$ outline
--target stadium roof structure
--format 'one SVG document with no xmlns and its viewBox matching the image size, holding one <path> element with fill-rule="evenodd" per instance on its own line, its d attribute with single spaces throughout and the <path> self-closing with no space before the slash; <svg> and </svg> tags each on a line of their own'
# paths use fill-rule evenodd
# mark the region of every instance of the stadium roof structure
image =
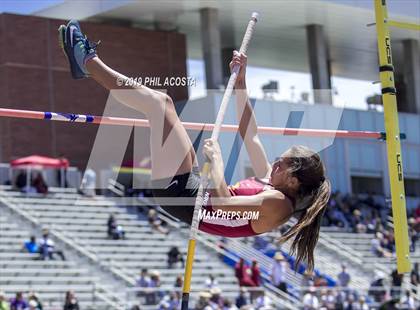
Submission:
<svg viewBox="0 0 420 310">
<path fill-rule="evenodd" d="M 203 8 L 218 8 L 223 47 L 239 46 L 242 34 L 252 11 L 260 12 L 260 22 L 249 51 L 250 56 L 249 63 L 256 66 L 301 72 L 309 72 L 306 25 L 319 24 L 324 26 L 331 62 L 331 75 L 366 80 L 377 80 L 378 76 L 376 31 L 374 27 L 367 27 L 368 23 L 374 23 L 373 0 L 321 0 L 299 1 L 284 0 L 278 1 L 248 1 L 230 0 L 196 1 L 188 0 L 170 1 L 166 0 L 144 1 L 120 0 L 72 1 L 68 0 L 34 13 L 39 16 L 68 19 L 73 18 L 95 20 L 107 20 L 130 24 L 136 26 L 153 29 L 157 22 L 171 25 L 187 36 L 188 58 L 202 58 L 202 54 L 199 11 Z M 420 1 L 389 0 L 390 17 L 395 20 L 402 20 L 419 24 L 420 16 Z M 420 39 L 420 32 L 397 29 L 391 32 L 392 39 L 396 42 L 406 39 Z M 393 44 L 394 55 L 401 55 L 400 50 L 399 44 Z M 398 66 L 398 59 L 394 59 L 396 66 Z"/>
</svg>

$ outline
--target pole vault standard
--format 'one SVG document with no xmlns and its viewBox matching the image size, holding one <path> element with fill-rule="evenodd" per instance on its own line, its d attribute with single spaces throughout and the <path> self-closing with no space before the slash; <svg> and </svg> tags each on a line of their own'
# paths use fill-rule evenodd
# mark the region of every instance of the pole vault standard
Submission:
<svg viewBox="0 0 420 310">
<path fill-rule="evenodd" d="M 149 127 L 149 122 L 145 119 L 139 119 L 105 116 L 99 116 L 67 113 L 45 112 L 37 111 L 0 108 L 0 117 L 8 117 L 26 119 L 32 119 L 80 123 L 87 123 L 101 125 L 111 125 L 143 127 Z M 341 138 L 364 139 L 378 139 L 385 140 L 386 136 L 384 132 L 364 131 L 335 130 L 313 129 L 292 128 L 270 127 L 258 126 L 258 133 L 263 134 L 310 137 L 319 138 Z M 206 123 L 182 122 L 183 126 L 188 130 L 209 131 L 213 131 L 216 124 Z M 229 125 L 225 124 L 220 126 L 220 131 L 225 132 L 238 132 L 238 125 Z M 404 139 L 405 135 L 401 133 L 401 139 Z"/>
<path fill-rule="evenodd" d="M 382 91 L 382 95 L 384 110 L 385 131 L 388 136 L 386 141 L 387 147 L 388 167 L 390 183 L 394 229 L 397 259 L 397 269 L 399 274 L 410 272 L 411 268 L 409 253 L 409 244 L 407 220 L 406 205 L 404 183 L 401 148 L 395 82 L 394 84 L 394 69 L 392 60 L 391 41 L 388 24 L 401 27 L 417 30 L 417 28 L 412 25 L 405 23 L 389 22 L 386 4 L 386 0 L 375 0 L 375 10 L 377 34 L 377 42 L 378 46 L 380 67 L 379 68 Z"/>
</svg>

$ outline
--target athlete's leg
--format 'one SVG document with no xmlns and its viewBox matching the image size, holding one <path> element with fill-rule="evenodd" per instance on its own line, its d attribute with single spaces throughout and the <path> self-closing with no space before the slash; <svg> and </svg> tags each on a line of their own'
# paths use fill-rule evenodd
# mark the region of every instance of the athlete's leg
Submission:
<svg viewBox="0 0 420 310">
<path fill-rule="evenodd" d="M 150 142 L 152 161 L 152 179 L 159 179 L 171 177 L 178 174 L 182 174 L 190 172 L 195 164 L 195 153 L 188 135 L 177 115 L 172 99 L 167 95 L 161 92 L 153 90 L 142 85 L 122 86 L 117 86 L 117 80 L 125 82 L 128 78 L 112 69 L 102 62 L 97 56 L 87 61 L 86 67 L 91 77 L 104 87 L 111 91 L 111 95 L 124 104 L 143 113 L 149 121 L 151 132 Z"/>
<path fill-rule="evenodd" d="M 59 27 L 59 42 L 69 61 L 72 76 L 76 79 L 91 77 L 104 87 L 110 91 L 110 95 L 122 103 L 141 112 L 147 117 L 150 127 L 150 141 L 152 160 L 152 177 L 154 186 L 153 191 L 155 197 L 165 199 L 169 197 L 169 201 L 173 201 L 173 197 L 185 197 L 190 198 L 195 197 L 200 181 L 197 169 L 193 169 L 196 165 L 196 158 L 193 146 L 184 128 L 177 115 L 172 99 L 165 94 L 138 84 L 126 86 L 128 78 L 105 65 L 98 57 L 96 51 L 97 44 L 89 41 L 82 31 L 79 24 L 75 19 L 66 24 Z M 191 223 L 194 203 L 189 207 L 181 208 L 169 205 L 164 200 L 156 201 L 169 213 L 187 223 Z M 183 203 L 182 206 L 190 206 Z"/>
</svg>

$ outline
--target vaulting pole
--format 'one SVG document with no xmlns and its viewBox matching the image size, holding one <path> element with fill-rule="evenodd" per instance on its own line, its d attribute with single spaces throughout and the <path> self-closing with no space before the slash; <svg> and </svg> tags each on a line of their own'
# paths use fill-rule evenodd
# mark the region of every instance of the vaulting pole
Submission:
<svg viewBox="0 0 420 310">
<path fill-rule="evenodd" d="M 208 184 L 208 176 L 210 169 L 210 164 L 207 160 L 203 166 L 201 176 L 201 183 L 196 198 L 192 222 L 191 226 L 187 257 L 185 269 L 183 292 L 182 297 L 181 310 L 188 310 L 189 295 L 191 288 L 191 284 L 192 270 L 194 258 L 196 238 L 199 226 L 199 221 L 198 217 L 199 211 L 202 207 L 204 198 L 204 191 Z M 226 110 L 233 91 L 233 90 L 240 68 L 239 66 L 235 66 L 233 69 L 222 100 L 211 137 L 214 140 L 218 140 Z M 239 52 L 242 53 L 246 53 L 257 21 L 258 15 L 257 13 L 253 13 L 242 42 Z"/>
<path fill-rule="evenodd" d="M 392 209 L 397 260 L 397 269 L 399 273 L 405 273 L 410 272 L 411 268 L 409 256 L 409 244 L 407 220 L 406 206 L 401 148 L 396 93 L 394 78 L 394 69 L 392 60 L 391 41 L 389 30 L 387 22 L 388 16 L 386 4 L 386 0 L 375 0 L 375 5 L 376 25 L 380 67 L 379 66 L 384 112 L 384 119 L 387 138 L 386 140 L 388 165 L 391 193 Z"/>
</svg>

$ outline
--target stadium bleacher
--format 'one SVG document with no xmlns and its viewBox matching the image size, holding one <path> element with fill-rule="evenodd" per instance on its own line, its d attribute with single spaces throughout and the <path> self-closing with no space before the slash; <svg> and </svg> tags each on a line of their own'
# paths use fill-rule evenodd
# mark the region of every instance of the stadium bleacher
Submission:
<svg viewBox="0 0 420 310">
<path fill-rule="evenodd" d="M 24 213 L 37 222 L 37 228 L 49 227 L 52 232 L 66 240 L 68 244 L 73 244 L 84 251 L 76 251 L 70 246 L 66 251 L 75 252 L 79 255 L 88 254 L 101 266 L 102 272 L 112 275 L 120 285 L 125 284 L 118 289 L 110 286 L 109 290 L 114 292 L 120 299 L 109 298 L 118 304 L 129 295 L 131 299 L 130 304 L 136 304 L 135 294 L 127 294 L 127 290 L 135 285 L 136 279 L 142 268 L 157 270 L 161 276 L 161 290 L 172 291 L 176 276 L 183 274 L 183 269 L 180 265 L 173 269 L 167 269 L 167 253 L 170 247 L 176 245 L 185 253 L 185 237 L 179 232 L 173 231 L 167 236 L 154 231 L 147 222 L 139 220 L 137 215 L 128 213 L 126 209 L 118 207 L 112 202 L 101 196 L 94 198 L 86 198 L 75 193 L 63 192 L 56 192 L 46 197 L 30 196 L 14 191 L 2 191 L 1 196 L 2 202 Z M 216 277 L 225 296 L 234 299 L 238 293 L 239 289 L 232 269 L 225 265 L 218 259 L 217 254 L 198 246 L 195 263 L 192 284 L 195 291 L 205 290 L 204 280 L 211 274 Z M 106 222 L 110 214 L 116 215 L 119 225 L 123 226 L 126 233 L 126 240 L 108 240 Z M 8 241 L 20 244 L 29 237 L 29 232 L 7 230 L 8 225 L 2 231 L 2 237 L 9 236 Z M 78 276 L 80 281 L 69 278 L 68 272 L 56 276 L 56 280 L 67 284 L 75 282 L 79 283 L 89 283 L 91 289 L 100 279 Z M 2 280 L 1 285 L 5 291 L 9 292 L 8 283 Z M 19 255 L 28 259 L 32 262 L 30 254 L 19 253 Z M 0 253 L 5 256 L 2 261 L 8 257 L 12 257 L 16 254 Z M 29 289 L 22 286 L 23 291 Z"/>
<path fill-rule="evenodd" d="M 177 246 L 185 256 L 186 241 L 189 231 L 187 227 L 168 221 L 171 232 L 167 235 L 155 231 L 145 219 L 131 209 L 120 207 L 111 199 L 101 196 L 87 198 L 70 189 L 54 189 L 46 196 L 28 195 L 3 187 L 0 193 L 1 209 L 0 224 L 0 268 L 1 272 L 0 289 L 5 291 L 8 297 L 19 291 L 27 292 L 33 290 L 37 292 L 48 310 L 63 304 L 65 291 L 74 290 L 83 309 L 118 309 L 144 303 L 144 299 L 137 296 L 136 281 L 142 267 L 159 272 L 161 284 L 159 290 L 165 293 L 174 291 L 175 278 L 184 272 L 180 263 L 170 270 L 167 266 L 167 253 L 171 246 Z M 299 306 L 304 292 L 300 290 L 303 276 L 290 270 L 286 278 L 291 289 L 288 296 L 270 285 L 269 271 L 273 262 L 272 258 L 255 249 L 246 238 L 225 240 L 229 253 L 219 248 L 220 238 L 203 234 L 199 238 L 192 282 L 194 301 L 198 292 L 208 289 L 204 281 L 210 274 L 216 278 L 225 298 L 235 300 L 240 290 L 232 268 L 224 262 L 242 257 L 249 262 L 254 259 L 258 260 L 265 282 L 265 289 L 277 304 Z M 357 290 L 367 291 L 376 269 L 389 275 L 393 262 L 390 258 L 378 258 L 371 253 L 370 244 L 373 234 L 357 234 L 340 231 L 333 227 L 322 227 L 319 245 L 316 251 L 316 268 L 325 276 L 335 280 L 341 268 L 341 262 L 345 262 L 352 277 L 351 288 Z M 59 247 L 63 248 L 69 259 L 65 261 L 52 260 L 48 261 L 35 260 L 38 254 L 22 253 L 23 243 L 32 234 L 39 234 L 44 227 L 49 228 Z M 107 235 L 107 219 L 112 213 L 127 234 L 125 240 L 110 240 Z M 273 244 L 278 234 L 272 233 L 263 237 Z M 290 242 L 276 248 L 286 253 L 290 249 Z M 156 305 L 142 305 L 142 309 L 156 309 Z M 419 261 L 419 251 L 413 253 L 413 261 Z"/>
</svg>

